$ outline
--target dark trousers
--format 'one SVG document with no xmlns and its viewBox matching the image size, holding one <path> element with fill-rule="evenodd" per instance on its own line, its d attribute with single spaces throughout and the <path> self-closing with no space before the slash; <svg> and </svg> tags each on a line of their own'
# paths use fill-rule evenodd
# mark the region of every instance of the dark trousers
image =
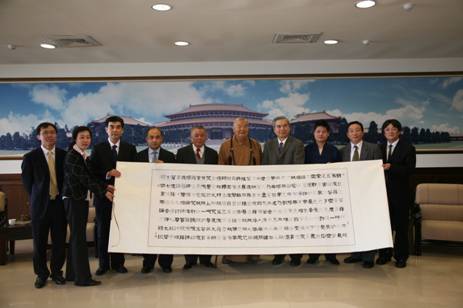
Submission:
<svg viewBox="0 0 463 308">
<path fill-rule="evenodd" d="M 409 240 L 408 236 L 409 220 L 409 209 L 408 202 L 398 202 L 393 200 L 389 200 L 389 210 L 391 222 L 392 231 L 395 231 L 394 244 L 394 249 L 390 248 L 379 249 L 379 257 L 390 259 L 393 255 L 396 260 L 407 260 L 409 256 Z"/>
<path fill-rule="evenodd" d="M 331 259 L 336 259 L 336 254 L 324 254 L 326 260 Z M 312 259 L 314 259 L 318 260 L 320 256 L 320 254 L 309 254 L 309 258 Z"/>
<path fill-rule="evenodd" d="M 114 269 L 118 268 L 124 265 L 125 259 L 123 254 L 119 253 L 108 253 L 109 236 L 110 230 L 110 226 L 112 211 L 112 204 L 109 200 L 104 197 L 100 198 L 100 197 L 95 196 L 95 205 L 97 228 L 97 245 L 99 261 L 99 267 L 103 269 L 108 269 L 110 268 Z"/>
<path fill-rule="evenodd" d="M 302 256 L 302 254 L 290 254 L 291 261 L 292 260 L 301 260 Z M 274 257 L 277 259 L 283 260 L 284 259 L 286 255 L 282 254 L 284 255 L 275 255 Z"/>
<path fill-rule="evenodd" d="M 363 262 L 374 262 L 374 258 L 376 253 L 376 250 L 371 250 L 371 251 L 353 252 L 350 256 L 354 258 L 360 260 Z"/>
<path fill-rule="evenodd" d="M 199 257 L 200 264 L 207 264 L 211 263 L 211 255 L 185 255 L 185 260 L 186 264 L 191 265 L 195 265 L 198 263 L 198 259 Z"/>
<path fill-rule="evenodd" d="M 66 220 L 64 208 L 62 201 L 58 200 L 50 200 L 44 217 L 40 219 L 33 219 L 32 222 L 33 248 L 33 259 L 34 271 L 36 275 L 46 280 L 50 275 L 50 271 L 51 270 L 51 276 L 62 275 L 62 267 L 65 261 Z M 49 234 L 50 234 L 52 243 L 50 265 L 50 269 L 49 271 L 47 264 L 47 247 Z"/>
<path fill-rule="evenodd" d="M 75 281 L 73 282 L 83 284 L 87 282 L 91 279 L 91 275 L 89 261 L 86 234 L 86 230 L 89 208 L 88 201 L 82 200 L 75 200 L 68 198 L 64 200 L 64 204 L 69 225 L 70 225 L 70 239 L 67 259 L 66 268 L 66 276 L 67 280 Z"/>
<path fill-rule="evenodd" d="M 166 268 L 171 266 L 173 262 L 173 255 L 159 255 L 159 258 L 157 255 L 153 254 L 143 254 L 143 267 L 152 268 L 154 268 L 155 262 L 158 257 L 158 263 L 161 268 Z"/>
</svg>

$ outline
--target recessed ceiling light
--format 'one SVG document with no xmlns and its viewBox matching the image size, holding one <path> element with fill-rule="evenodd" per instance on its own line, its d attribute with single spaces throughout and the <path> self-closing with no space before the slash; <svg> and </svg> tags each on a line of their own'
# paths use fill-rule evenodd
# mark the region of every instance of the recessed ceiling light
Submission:
<svg viewBox="0 0 463 308">
<path fill-rule="evenodd" d="M 409 2 L 406 3 L 402 5 L 404 6 L 402 6 L 405 11 L 409 11 L 413 10 L 413 9 L 415 5 L 413 3 Z"/>
<path fill-rule="evenodd" d="M 359 8 L 363 9 L 366 8 L 370 8 L 376 5 L 376 2 L 372 0 L 364 0 L 362 1 L 357 1 L 355 4 L 356 7 Z"/>
<path fill-rule="evenodd" d="M 324 40 L 324 44 L 329 45 L 335 45 L 339 43 L 339 40 L 333 39 L 327 39 L 329 40 Z"/>
<path fill-rule="evenodd" d="M 57 47 L 53 44 L 49 43 L 42 43 L 39 45 L 43 48 L 48 49 L 54 49 Z"/>
<path fill-rule="evenodd" d="M 163 12 L 168 11 L 172 9 L 172 6 L 171 6 L 167 4 L 166 4 L 158 3 L 160 4 L 156 4 L 152 5 L 152 9 L 158 11 Z"/>
<path fill-rule="evenodd" d="M 174 44 L 177 46 L 182 46 L 182 47 L 190 45 L 190 43 L 186 41 L 176 41 Z"/>
</svg>

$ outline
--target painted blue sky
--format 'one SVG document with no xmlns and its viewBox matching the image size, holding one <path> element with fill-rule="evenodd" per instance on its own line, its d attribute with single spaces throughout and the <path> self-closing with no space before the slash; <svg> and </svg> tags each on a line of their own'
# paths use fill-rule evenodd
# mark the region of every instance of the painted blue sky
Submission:
<svg viewBox="0 0 463 308">
<path fill-rule="evenodd" d="M 123 114 L 151 124 L 166 120 L 164 115 L 180 111 L 190 104 L 221 103 L 243 104 L 254 110 L 268 113 L 270 118 L 284 114 L 290 118 L 302 112 L 315 112 L 324 110 L 333 115 L 343 115 L 348 121 L 359 120 L 367 126 L 372 119 L 380 125 L 387 118 L 398 118 L 404 125 L 428 128 L 439 131 L 447 131 L 454 135 L 463 133 L 463 77 L 418 77 L 390 78 L 365 78 L 278 80 L 256 80 L 140 82 L 115 82 L 20 84 L 0 84 L 0 134 L 17 131 L 28 133 L 32 127 L 44 120 L 57 122 L 62 125 L 66 124 L 70 127 L 79 124 L 84 124 L 108 114 Z"/>
</svg>

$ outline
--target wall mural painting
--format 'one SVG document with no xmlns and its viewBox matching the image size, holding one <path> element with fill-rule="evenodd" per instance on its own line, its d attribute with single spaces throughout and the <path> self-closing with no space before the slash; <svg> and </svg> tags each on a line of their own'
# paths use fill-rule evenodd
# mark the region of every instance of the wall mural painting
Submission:
<svg viewBox="0 0 463 308">
<path fill-rule="evenodd" d="M 381 125 L 386 119 L 395 118 L 402 122 L 404 137 L 412 141 L 419 150 L 463 150 L 463 77 L 403 77 L 272 80 L 266 79 L 244 80 L 149 81 L 42 83 L 0 83 L 0 156 L 21 155 L 38 144 L 33 128 L 42 121 L 55 122 L 58 127 L 58 145 L 65 149 L 69 143 L 72 129 L 77 125 L 89 125 L 94 132 L 94 144 L 107 138 L 104 128 L 104 120 L 109 115 L 121 115 L 126 123 L 124 139 L 136 145 L 140 149 L 144 147 L 144 134 L 147 127 L 153 125 L 161 127 L 165 133 L 165 148 L 175 151 L 188 142 L 189 130 L 192 126 L 203 125 L 208 130 L 209 144 L 217 149 L 224 139 L 231 136 L 233 119 L 240 116 L 248 118 L 250 123 L 250 135 L 263 143 L 273 136 L 271 121 L 276 116 L 285 115 L 291 120 L 293 135 L 307 143 L 311 142 L 311 134 L 314 122 L 319 119 L 327 119 L 332 129 L 330 141 L 341 147 L 347 140 L 345 135 L 347 122 L 357 120 L 363 123 L 366 132 L 365 139 L 371 142 L 381 142 Z"/>
</svg>

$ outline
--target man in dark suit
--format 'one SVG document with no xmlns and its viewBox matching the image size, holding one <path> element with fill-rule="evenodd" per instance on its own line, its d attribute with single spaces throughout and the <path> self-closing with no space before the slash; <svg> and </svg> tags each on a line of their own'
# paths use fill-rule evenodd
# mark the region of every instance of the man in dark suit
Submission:
<svg viewBox="0 0 463 308">
<path fill-rule="evenodd" d="M 266 142 L 264 146 L 263 157 L 263 165 L 274 165 L 297 164 L 304 164 L 304 144 L 298 139 L 289 135 L 291 130 L 289 120 L 283 116 L 274 118 L 273 125 L 274 132 L 277 137 Z M 291 257 L 290 266 L 299 266 L 301 263 L 302 254 L 291 254 L 290 259 Z M 276 266 L 283 263 L 285 255 L 275 255 L 272 264 Z"/>
<path fill-rule="evenodd" d="M 376 261 L 376 264 L 383 265 L 390 261 L 393 254 L 396 261 L 395 266 L 399 268 L 404 268 L 409 255 L 408 238 L 408 233 L 410 204 L 412 201 L 412 195 L 410 188 L 409 180 L 414 171 L 416 164 L 416 151 L 414 146 L 401 137 L 402 126 L 400 122 L 394 119 L 390 119 L 385 121 L 382 127 L 383 134 L 387 141 L 386 143 L 381 145 L 383 158 L 388 199 L 390 217 L 392 229 L 395 233 L 394 244 L 394 252 L 392 248 L 379 249 L 379 257 Z"/>
<path fill-rule="evenodd" d="M 196 164 L 218 164 L 218 153 L 214 150 L 204 145 L 207 139 L 207 130 L 202 126 L 194 126 L 190 132 L 191 144 L 178 150 L 176 158 L 177 163 Z M 215 267 L 211 262 L 211 255 L 185 255 L 186 262 L 183 268 L 186 270 L 197 264 L 199 258 L 200 264 L 209 267 Z"/>
<path fill-rule="evenodd" d="M 160 147 L 161 146 L 164 136 L 160 128 L 156 127 L 149 127 L 146 133 L 146 140 L 148 147 L 147 149 L 143 150 L 137 154 L 137 162 L 162 163 L 174 163 L 176 162 L 174 154 Z M 158 263 L 164 273 L 168 273 L 172 272 L 173 255 L 159 255 L 158 259 Z M 153 270 L 157 255 L 149 254 L 143 254 L 143 266 L 140 273 L 148 273 Z"/>
<path fill-rule="evenodd" d="M 347 124 L 347 136 L 350 141 L 341 151 L 342 160 L 346 161 L 373 160 L 382 159 L 381 151 L 378 145 L 363 141 L 364 129 L 362 124 L 358 121 L 354 121 Z M 372 251 L 355 252 L 348 257 L 344 259 L 344 263 L 351 263 L 362 262 L 362 266 L 365 268 L 372 268 L 374 265 L 374 258 L 376 251 L 372 249 Z"/>
<path fill-rule="evenodd" d="M 126 161 L 131 162 L 136 161 L 136 148 L 132 145 L 121 140 L 124 129 L 124 123 L 123 119 L 117 116 L 110 116 L 105 121 L 105 128 L 108 136 L 108 140 L 94 146 L 90 157 L 94 173 L 98 177 L 108 185 L 114 185 L 115 177 L 119 177 L 121 174 L 116 168 L 117 161 Z M 108 253 L 108 247 L 111 217 L 112 213 L 112 202 L 104 197 L 95 196 L 94 201 L 96 213 L 97 231 L 97 245 L 99 261 L 99 267 L 95 274 L 99 276 L 105 274 L 110 268 L 119 273 L 126 273 L 127 271 L 124 265 L 125 259 L 123 254 L 119 253 Z"/>
<path fill-rule="evenodd" d="M 25 188 L 29 195 L 32 222 L 33 248 L 33 259 L 34 271 L 37 276 L 35 283 L 35 288 L 40 288 L 44 287 L 49 275 L 55 283 L 59 285 L 66 284 L 61 269 L 64 263 L 65 259 L 66 219 L 62 198 L 64 171 L 64 160 L 66 153 L 65 151 L 56 147 L 57 133 L 57 129 L 55 124 L 44 122 L 39 124 L 36 130 L 37 136 L 41 143 L 40 147 L 30 152 L 25 155 L 22 164 L 22 181 Z M 49 232 L 50 233 L 52 242 L 52 253 L 50 263 L 51 276 L 48 269 L 46 253 Z"/>
</svg>

